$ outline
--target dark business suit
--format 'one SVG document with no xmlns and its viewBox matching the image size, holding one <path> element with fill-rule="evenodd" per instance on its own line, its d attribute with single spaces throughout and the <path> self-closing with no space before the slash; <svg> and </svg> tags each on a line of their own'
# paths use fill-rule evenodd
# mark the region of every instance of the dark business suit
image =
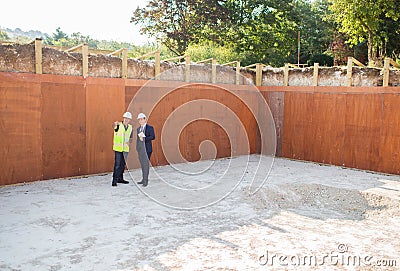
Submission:
<svg viewBox="0 0 400 271">
<path fill-rule="evenodd" d="M 137 135 L 136 145 L 136 149 L 138 153 L 138 157 L 141 165 L 142 173 L 142 181 L 144 186 L 148 185 L 149 166 L 149 162 L 152 152 L 152 142 L 155 138 L 155 134 L 154 129 L 151 125 L 147 124 L 146 123 L 144 131 L 145 137 L 143 141 L 140 141 L 140 139 L 138 135 Z M 141 127 L 140 125 L 137 129 L 137 134 L 141 133 Z"/>
</svg>

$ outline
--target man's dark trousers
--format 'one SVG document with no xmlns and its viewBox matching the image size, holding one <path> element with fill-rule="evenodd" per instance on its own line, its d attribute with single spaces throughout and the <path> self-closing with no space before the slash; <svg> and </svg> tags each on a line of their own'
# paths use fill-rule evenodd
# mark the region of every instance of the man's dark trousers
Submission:
<svg viewBox="0 0 400 271">
<path fill-rule="evenodd" d="M 138 141 L 137 143 L 137 147 L 138 157 L 141 165 L 142 175 L 143 180 L 142 178 L 143 185 L 147 185 L 148 183 L 149 167 L 150 162 L 149 162 L 152 152 L 146 152 L 146 148 L 144 142 L 145 141 Z"/>
<path fill-rule="evenodd" d="M 128 153 L 126 152 L 122 152 L 114 151 L 115 153 L 114 171 L 113 174 L 113 183 L 117 183 L 119 181 L 123 180 L 123 175 L 125 167 L 126 164 L 125 159 L 126 158 Z"/>
</svg>

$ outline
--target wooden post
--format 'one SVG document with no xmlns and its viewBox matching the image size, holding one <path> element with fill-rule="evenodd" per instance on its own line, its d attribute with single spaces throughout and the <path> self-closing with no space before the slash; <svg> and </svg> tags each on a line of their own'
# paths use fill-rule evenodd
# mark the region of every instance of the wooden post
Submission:
<svg viewBox="0 0 400 271">
<path fill-rule="evenodd" d="M 389 85 L 390 66 L 390 58 L 386 58 L 384 59 L 383 76 L 383 86 L 386 87 Z"/>
<path fill-rule="evenodd" d="M 365 67 L 366 66 L 355 58 L 352 58 L 352 64 L 354 64 L 361 67 Z"/>
<path fill-rule="evenodd" d="M 38 38 L 36 38 L 34 42 L 35 46 L 35 73 L 38 74 L 42 74 L 42 39 Z"/>
<path fill-rule="evenodd" d="M 185 82 L 190 82 L 190 68 L 191 62 L 190 55 L 186 55 L 185 60 Z"/>
<path fill-rule="evenodd" d="M 347 74 L 346 78 L 347 82 L 347 86 L 352 86 L 352 59 L 353 61 L 352 57 L 348 57 L 347 70 Z"/>
<path fill-rule="evenodd" d="M 240 83 L 240 74 L 241 76 L 240 71 L 240 67 L 241 69 L 240 65 L 240 61 L 237 61 L 236 66 L 236 85 L 239 85 Z"/>
<path fill-rule="evenodd" d="M 127 48 L 124 48 L 122 52 L 122 72 L 121 77 L 123 78 L 127 78 Z"/>
<path fill-rule="evenodd" d="M 85 79 L 88 75 L 88 45 L 86 44 L 85 43 L 82 47 L 82 74 Z"/>
<path fill-rule="evenodd" d="M 319 63 L 314 63 L 314 74 L 313 78 L 314 80 L 314 84 L 312 85 L 317 86 L 318 86 L 318 79 L 319 73 L 318 75 L 319 69 L 318 71 L 319 67 Z"/>
<path fill-rule="evenodd" d="M 287 63 L 285 63 L 284 70 L 284 86 L 288 86 L 289 76 L 289 64 Z"/>
<path fill-rule="evenodd" d="M 159 76 L 160 72 L 160 64 L 161 60 L 160 55 L 160 51 L 156 51 L 155 54 L 155 77 L 156 81 L 158 76 Z"/>
<path fill-rule="evenodd" d="M 256 66 L 256 86 L 261 86 L 262 84 L 262 65 L 261 63 L 257 63 Z"/>
<path fill-rule="evenodd" d="M 216 59 L 213 58 L 212 61 L 212 77 L 211 81 L 214 85 L 216 82 Z"/>
<path fill-rule="evenodd" d="M 390 63 L 392 65 L 396 68 L 400 69 L 400 65 L 392 59 L 388 57 L 388 60 Z"/>
</svg>

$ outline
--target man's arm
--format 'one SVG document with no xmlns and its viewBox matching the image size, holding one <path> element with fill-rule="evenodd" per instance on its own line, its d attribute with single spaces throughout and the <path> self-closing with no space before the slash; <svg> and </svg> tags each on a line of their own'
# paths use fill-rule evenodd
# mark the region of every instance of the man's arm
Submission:
<svg viewBox="0 0 400 271">
<path fill-rule="evenodd" d="M 148 126 L 149 129 L 148 130 L 149 134 L 148 132 L 148 136 L 145 137 L 146 142 L 147 141 L 150 141 L 155 139 L 155 135 L 154 128 L 152 126 Z"/>
<path fill-rule="evenodd" d="M 118 121 L 117 121 L 113 123 L 113 128 L 115 132 L 118 132 L 119 128 L 119 124 Z"/>
<path fill-rule="evenodd" d="M 133 130 L 135 129 L 132 129 L 130 136 L 129 142 L 132 143 L 133 139 L 133 134 L 134 134 Z"/>
</svg>

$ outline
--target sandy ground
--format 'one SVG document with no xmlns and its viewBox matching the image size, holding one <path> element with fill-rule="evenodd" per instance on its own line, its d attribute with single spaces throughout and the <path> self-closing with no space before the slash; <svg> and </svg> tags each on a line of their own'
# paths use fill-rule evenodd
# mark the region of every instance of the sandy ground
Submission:
<svg viewBox="0 0 400 271">
<path fill-rule="evenodd" d="M 246 182 L 240 183 L 236 190 L 226 198 L 209 207 L 191 211 L 172 209 L 156 203 L 147 196 L 133 183 L 111 187 L 111 174 L 82 178 L 42 181 L 24 185 L 0 187 L 0 270 L 263 270 L 400 270 L 400 176 L 387 175 L 284 159 L 276 159 L 268 181 L 257 194 L 249 195 Z M 162 195 L 164 187 L 152 173 L 147 191 L 157 191 L 158 195 Z M 125 175 L 126 179 L 138 179 L 141 173 L 137 170 Z M 256 165 L 257 156 L 252 156 L 248 169 L 251 173 Z M 173 178 L 170 167 L 158 167 L 157 172 L 168 173 Z M 227 160 L 217 160 L 215 165 L 223 168 Z"/>
</svg>

